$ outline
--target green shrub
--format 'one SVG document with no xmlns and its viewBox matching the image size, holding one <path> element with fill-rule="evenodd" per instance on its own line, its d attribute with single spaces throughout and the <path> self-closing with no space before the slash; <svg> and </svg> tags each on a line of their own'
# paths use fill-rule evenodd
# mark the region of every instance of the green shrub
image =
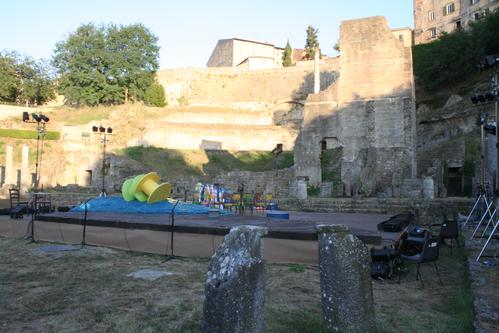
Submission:
<svg viewBox="0 0 499 333">
<path fill-rule="evenodd" d="M 165 94 L 163 86 L 155 82 L 146 90 L 145 95 L 145 103 L 150 106 L 161 107 L 165 107 L 167 104 L 165 98 Z"/>
<path fill-rule="evenodd" d="M 38 134 L 37 131 L 27 130 L 5 129 L 0 129 L 0 137 L 6 137 L 22 139 L 37 139 Z M 60 138 L 60 132 L 54 131 L 47 131 L 45 137 L 46 140 L 59 140 Z"/>
<path fill-rule="evenodd" d="M 472 73 L 478 71 L 477 66 L 485 55 L 499 53 L 499 44 L 496 37 L 499 36 L 499 10 L 496 11 L 486 17 L 471 24 L 470 29 L 466 30 L 462 29 L 458 29 L 450 33 L 443 33 L 440 38 L 430 43 L 420 44 L 413 47 L 413 56 L 414 72 L 417 84 L 426 90 L 431 90 L 451 86 L 463 81 L 463 78 Z"/>
<path fill-rule="evenodd" d="M 315 197 L 319 196 L 320 191 L 320 187 L 316 186 L 311 186 L 307 188 L 307 192 L 308 196 Z"/>
</svg>

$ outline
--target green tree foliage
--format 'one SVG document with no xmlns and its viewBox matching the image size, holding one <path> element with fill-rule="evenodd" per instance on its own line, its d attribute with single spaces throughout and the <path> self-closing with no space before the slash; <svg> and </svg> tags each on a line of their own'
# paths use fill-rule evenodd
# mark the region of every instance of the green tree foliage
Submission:
<svg viewBox="0 0 499 333">
<path fill-rule="evenodd" d="M 290 66 L 292 63 L 292 49 L 290 44 L 288 40 L 284 50 L 282 58 L 282 62 L 284 67 Z"/>
<path fill-rule="evenodd" d="M 163 107 L 167 105 L 166 101 L 165 100 L 165 92 L 163 86 L 156 82 L 153 83 L 153 84 L 148 87 L 145 93 L 145 97 L 144 100 L 147 105 L 159 107 Z"/>
<path fill-rule="evenodd" d="M 29 57 L 23 57 L 14 52 L 9 53 L 5 52 L 0 53 L 0 101 L 14 103 L 30 105 L 40 105 L 54 98 L 55 97 L 54 86 L 50 66 L 47 62 L 41 61 L 36 61 Z"/>
<path fill-rule="evenodd" d="M 159 66 L 159 46 L 157 46 L 157 37 L 141 24 L 134 24 L 126 26 L 104 25 L 98 27 L 92 24 L 86 24 L 81 26 L 64 41 L 57 43 L 53 62 L 60 76 L 59 89 L 69 103 L 75 105 L 119 104 L 130 101 L 144 101 L 147 89 L 154 83 L 154 75 Z"/>
<path fill-rule="evenodd" d="M 309 60 L 314 59 L 315 53 L 315 48 L 319 48 L 318 35 L 318 29 L 316 29 L 312 26 L 308 26 L 306 32 L 307 37 L 306 38 L 305 51 L 306 53 L 304 58 Z"/>
<path fill-rule="evenodd" d="M 499 53 L 499 45 L 498 41 L 499 31 L 499 12 L 497 9 L 494 13 L 472 24 L 469 30 L 458 29 L 450 33 L 443 33 L 440 38 L 430 43 L 417 45 L 413 49 L 413 57 L 414 69 L 416 80 L 419 86 L 426 90 L 432 90 L 455 84 L 462 81 L 464 77 L 477 70 L 477 66 L 485 55 Z"/>
</svg>

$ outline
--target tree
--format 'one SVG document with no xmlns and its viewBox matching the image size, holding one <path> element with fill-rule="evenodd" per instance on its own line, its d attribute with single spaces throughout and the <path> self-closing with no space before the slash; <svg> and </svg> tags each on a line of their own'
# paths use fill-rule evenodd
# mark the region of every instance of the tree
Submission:
<svg viewBox="0 0 499 333">
<path fill-rule="evenodd" d="M 282 63 L 284 67 L 290 66 L 292 63 L 292 49 L 290 44 L 288 40 L 283 53 L 282 59 Z"/>
<path fill-rule="evenodd" d="M 306 31 L 307 37 L 306 36 L 305 52 L 305 56 L 304 58 L 309 60 L 314 59 L 315 55 L 315 49 L 319 47 L 318 36 L 318 29 L 316 29 L 312 26 L 308 26 Z"/>
<path fill-rule="evenodd" d="M 153 83 L 153 84 L 149 86 L 145 93 L 145 98 L 144 100 L 147 105 L 158 107 L 163 107 L 167 105 L 167 104 L 165 100 L 165 92 L 163 86 L 156 82 Z"/>
<path fill-rule="evenodd" d="M 87 24 L 81 26 L 64 41 L 57 43 L 53 62 L 60 76 L 59 89 L 69 103 L 77 105 L 118 104 L 139 100 L 144 101 L 146 91 L 154 82 L 154 75 L 159 66 L 159 48 L 157 44 L 157 37 L 141 24 L 135 24 L 127 26 L 105 25 L 98 27 L 92 24 Z"/>
<path fill-rule="evenodd" d="M 340 49 L 339 41 L 337 42 L 333 45 L 333 49 L 339 53 L 341 52 Z"/>
<path fill-rule="evenodd" d="M 15 102 L 25 104 L 40 105 L 55 97 L 53 78 L 49 64 L 42 60 L 37 61 L 27 56 L 21 56 L 15 52 L 5 52 L 0 54 L 0 101 L 9 102 Z"/>
<path fill-rule="evenodd" d="M 123 90 L 125 104 L 131 98 L 135 100 L 144 100 L 147 89 L 154 84 L 154 75 L 158 68 L 159 50 L 157 43 L 158 39 L 146 28 L 140 24 L 134 24 L 132 25 L 119 27 L 112 25 L 108 28 L 108 32 L 107 47 L 109 54 L 112 54 L 112 64 L 110 72 L 112 77 L 116 79 L 118 84 Z"/>
<path fill-rule="evenodd" d="M 15 102 L 19 83 L 19 81 L 16 75 L 16 68 L 14 59 L 11 58 L 0 53 L 0 101 L 9 102 Z"/>
</svg>

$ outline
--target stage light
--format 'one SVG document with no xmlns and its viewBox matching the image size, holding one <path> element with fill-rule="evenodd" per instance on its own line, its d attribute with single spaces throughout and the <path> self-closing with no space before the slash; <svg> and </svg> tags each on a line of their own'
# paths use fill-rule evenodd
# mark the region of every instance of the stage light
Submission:
<svg viewBox="0 0 499 333">
<path fill-rule="evenodd" d="M 27 112 L 23 112 L 22 115 L 22 121 L 24 122 L 28 122 L 29 120 L 29 113 Z"/>
<path fill-rule="evenodd" d="M 32 113 L 32 118 L 37 122 L 41 122 L 42 120 L 40 116 L 36 113 Z"/>
<path fill-rule="evenodd" d="M 473 104 L 477 104 L 478 103 L 478 99 L 476 95 L 472 96 L 471 97 L 471 101 Z"/>
<path fill-rule="evenodd" d="M 104 133 L 106 129 L 104 128 L 106 127 L 100 126 L 99 128 L 99 132 Z"/>
<path fill-rule="evenodd" d="M 483 95 L 477 95 L 478 101 L 482 103 L 486 102 L 485 101 L 485 96 Z"/>
<path fill-rule="evenodd" d="M 109 127 L 108 126 L 107 131 L 108 134 L 112 134 L 112 130 L 113 131 L 111 127 Z"/>
<path fill-rule="evenodd" d="M 40 116 L 41 120 L 45 122 L 49 122 L 49 118 L 42 114 L 38 115 Z"/>
<path fill-rule="evenodd" d="M 92 126 L 92 131 L 94 132 L 98 132 L 98 127 L 96 126 Z"/>
<path fill-rule="evenodd" d="M 493 101 L 495 100 L 495 96 L 491 93 L 487 93 L 485 96 L 485 98 L 489 101 Z"/>
</svg>

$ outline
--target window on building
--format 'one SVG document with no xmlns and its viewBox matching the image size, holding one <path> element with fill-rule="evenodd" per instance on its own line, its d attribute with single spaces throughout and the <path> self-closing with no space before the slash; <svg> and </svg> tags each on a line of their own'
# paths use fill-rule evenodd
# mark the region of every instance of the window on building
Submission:
<svg viewBox="0 0 499 333">
<path fill-rule="evenodd" d="M 443 15 L 445 16 L 450 14 L 454 12 L 455 11 L 455 7 L 454 3 L 448 3 L 445 7 L 444 5 L 443 11 Z"/>
<path fill-rule="evenodd" d="M 480 14 L 481 13 L 478 12 L 474 13 L 474 18 L 475 20 L 479 20 L 480 18 Z"/>
<path fill-rule="evenodd" d="M 436 28 L 431 28 L 430 30 L 429 28 L 428 35 L 429 33 L 429 38 L 436 38 L 437 36 L 437 32 Z"/>
<path fill-rule="evenodd" d="M 434 11 L 429 11 L 428 14 L 428 20 L 430 21 L 434 21 L 435 19 L 435 15 Z"/>
<path fill-rule="evenodd" d="M 462 23 L 459 19 L 459 21 L 456 21 L 456 29 L 461 29 L 462 27 Z"/>
<path fill-rule="evenodd" d="M 481 0 L 470 0 L 470 5 L 473 5 L 479 2 Z"/>
<path fill-rule="evenodd" d="M 399 41 L 404 42 L 404 36 L 401 34 L 399 34 L 398 37 Z"/>
</svg>

